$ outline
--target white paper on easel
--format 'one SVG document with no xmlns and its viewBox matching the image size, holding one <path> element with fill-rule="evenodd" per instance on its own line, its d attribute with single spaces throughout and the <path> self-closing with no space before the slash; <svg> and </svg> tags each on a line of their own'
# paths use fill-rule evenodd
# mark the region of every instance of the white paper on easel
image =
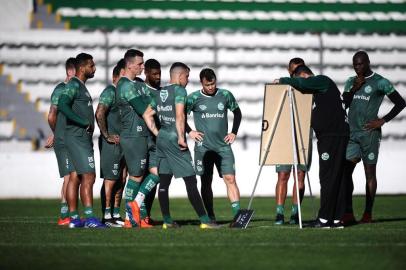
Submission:
<svg viewBox="0 0 406 270">
<path fill-rule="evenodd" d="M 293 146 L 291 125 L 289 99 L 287 95 L 281 107 L 280 106 L 282 100 L 289 87 L 288 85 L 265 84 L 263 115 L 263 128 L 261 136 L 260 157 L 260 163 L 265 154 L 272 132 L 275 127 L 275 132 L 264 165 L 293 164 Z M 294 99 L 296 107 L 297 115 L 295 115 L 296 139 L 298 147 L 298 164 L 305 165 L 305 161 L 309 160 L 309 147 L 311 143 L 311 131 L 310 127 L 313 95 L 309 94 L 303 94 L 297 90 L 293 90 Z M 276 119 L 280 110 L 279 122 Z M 302 138 L 299 137 L 301 133 Z"/>
</svg>

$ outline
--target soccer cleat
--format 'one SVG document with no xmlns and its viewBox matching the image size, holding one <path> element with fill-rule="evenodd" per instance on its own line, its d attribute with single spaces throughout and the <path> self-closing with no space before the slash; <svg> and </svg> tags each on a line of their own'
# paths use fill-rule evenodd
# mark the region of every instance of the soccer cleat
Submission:
<svg viewBox="0 0 406 270">
<path fill-rule="evenodd" d="M 81 219 L 77 218 L 78 219 L 70 219 L 69 228 L 80 228 L 84 227 L 84 223 Z"/>
<path fill-rule="evenodd" d="M 141 220 L 140 225 L 141 223 L 141 228 L 152 228 L 153 226 L 153 225 L 149 223 L 149 220 L 147 216 L 146 218 L 142 219 Z"/>
<path fill-rule="evenodd" d="M 214 222 L 209 222 L 211 223 L 201 223 L 200 225 L 200 229 L 219 229 L 221 226 Z"/>
<path fill-rule="evenodd" d="M 163 229 L 175 229 L 180 228 L 180 225 L 175 222 L 170 223 L 166 223 L 164 222 L 162 226 Z"/>
<path fill-rule="evenodd" d="M 335 220 L 331 226 L 331 228 L 336 229 L 344 229 L 344 226 L 342 222 L 337 220 Z"/>
<path fill-rule="evenodd" d="M 114 218 L 111 218 L 107 219 L 103 218 L 102 221 L 102 223 L 106 225 L 107 227 L 112 228 L 118 228 L 122 227 L 122 225 L 117 223 L 116 222 Z"/>
<path fill-rule="evenodd" d="M 66 218 L 62 218 L 64 219 L 60 218 L 58 219 L 57 224 L 60 226 L 65 226 L 69 225 L 70 221 L 70 218 L 68 217 Z"/>
<path fill-rule="evenodd" d="M 369 213 L 364 212 L 364 213 L 360 221 L 358 222 L 360 223 L 364 223 L 362 224 L 368 223 L 372 223 L 372 215 Z"/>
<path fill-rule="evenodd" d="M 293 225 L 298 224 L 299 224 L 299 215 L 297 214 L 292 214 L 289 221 L 289 224 Z"/>
<path fill-rule="evenodd" d="M 129 219 L 125 219 L 123 227 L 126 228 L 132 228 L 133 227 Z"/>
<path fill-rule="evenodd" d="M 309 227 L 314 228 L 326 229 L 330 229 L 331 228 L 328 222 L 323 223 L 323 222 L 320 221 L 320 219 L 315 220 L 317 221 L 312 222 L 309 226 Z"/>
<path fill-rule="evenodd" d="M 273 224 L 278 225 L 283 225 L 284 223 L 284 215 L 282 214 L 277 214 L 276 216 L 275 223 Z"/>
<path fill-rule="evenodd" d="M 120 217 L 113 217 L 113 219 L 115 223 L 120 225 L 123 226 L 124 226 L 125 221 L 119 216 Z"/>
<path fill-rule="evenodd" d="M 93 217 L 89 218 L 86 218 L 84 226 L 86 228 L 107 228 L 107 226 L 99 221 L 97 218 Z"/>
<path fill-rule="evenodd" d="M 345 226 L 349 226 L 356 225 L 357 223 L 356 219 L 355 218 L 353 213 L 345 213 L 342 218 L 341 221 L 342 225 Z"/>
<path fill-rule="evenodd" d="M 139 227 L 141 221 L 140 214 L 140 209 L 137 203 L 138 202 L 133 201 L 131 202 L 126 203 L 126 212 L 131 223 L 133 227 Z"/>
</svg>

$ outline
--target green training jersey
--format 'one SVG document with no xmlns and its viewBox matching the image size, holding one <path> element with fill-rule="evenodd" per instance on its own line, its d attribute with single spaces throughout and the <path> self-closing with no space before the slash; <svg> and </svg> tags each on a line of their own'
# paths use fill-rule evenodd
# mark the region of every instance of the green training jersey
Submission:
<svg viewBox="0 0 406 270">
<path fill-rule="evenodd" d="M 229 146 L 224 140 L 224 139 L 228 133 L 228 119 L 227 114 L 228 110 L 233 111 L 239 107 L 232 93 L 224 89 L 218 89 L 214 96 L 210 96 L 206 95 L 200 90 L 194 92 L 187 97 L 187 113 L 193 112 L 194 123 L 197 131 L 204 132 L 203 141 L 197 144 L 197 146 L 202 146 L 211 150 L 217 150 L 223 147 L 227 147 Z M 200 147 L 196 147 L 195 150 L 199 151 Z"/>
<path fill-rule="evenodd" d="M 364 130 L 364 125 L 370 121 L 376 119 L 381 104 L 385 95 L 389 95 L 395 91 L 395 89 L 391 83 L 387 79 L 376 73 L 374 73 L 370 76 L 365 78 L 365 82 L 363 86 L 355 93 L 348 112 L 348 116 L 350 128 L 351 131 L 360 131 Z M 344 92 L 349 92 L 352 87 L 354 81 L 356 76 L 350 78 L 346 81 Z"/>
<path fill-rule="evenodd" d="M 94 127 L 94 113 L 91 96 L 84 83 L 77 77 L 73 77 L 66 85 L 65 89 L 63 94 L 68 96 L 70 99 L 73 112 L 83 119 L 87 119 L 91 126 Z M 66 125 L 66 129 L 65 134 L 74 135 L 82 135 L 86 134 L 86 128 L 81 127 L 71 121 L 67 118 Z"/>
<path fill-rule="evenodd" d="M 107 125 L 107 130 L 109 134 L 120 134 L 120 124 L 121 122 L 119 109 L 115 101 L 115 97 L 116 87 L 113 85 L 108 85 L 102 92 L 99 98 L 99 104 L 107 107 L 107 119 L 106 117 Z"/>
<path fill-rule="evenodd" d="M 120 136 L 127 137 L 137 137 L 148 136 L 148 129 L 142 117 L 138 115 L 130 103 L 131 100 L 138 97 L 145 97 L 145 84 L 137 81 L 133 81 L 126 77 L 121 77 L 117 84 L 116 91 L 116 105 L 118 106 L 121 117 L 121 125 Z"/>
<path fill-rule="evenodd" d="M 63 141 L 64 131 L 66 127 L 66 119 L 64 114 L 58 111 L 57 114 L 57 120 L 54 133 L 55 143 L 58 144 L 63 144 Z M 55 88 L 52 93 L 51 96 L 51 105 L 58 106 L 59 99 L 60 95 L 64 92 L 66 84 L 65 82 L 60 82 Z"/>
<path fill-rule="evenodd" d="M 159 90 L 159 95 L 153 100 L 151 104 L 157 113 L 158 118 L 161 129 L 165 130 L 172 135 L 177 135 L 176 124 L 176 104 L 186 104 L 186 100 L 187 94 L 186 89 L 179 85 L 172 84 L 167 86 L 166 86 Z"/>
</svg>

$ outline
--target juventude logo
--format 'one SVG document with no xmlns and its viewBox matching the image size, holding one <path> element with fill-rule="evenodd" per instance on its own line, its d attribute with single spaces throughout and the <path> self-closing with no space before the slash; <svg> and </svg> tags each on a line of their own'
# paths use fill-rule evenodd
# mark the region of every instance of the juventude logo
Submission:
<svg viewBox="0 0 406 270">
<path fill-rule="evenodd" d="M 326 152 L 321 155 L 322 160 L 324 160 L 325 161 L 329 159 L 329 154 Z"/>
<path fill-rule="evenodd" d="M 371 152 L 370 154 L 369 152 L 368 158 L 369 160 L 373 160 L 375 158 L 375 154 Z"/>
<path fill-rule="evenodd" d="M 368 85 L 364 88 L 364 92 L 368 94 L 372 92 L 372 87 L 369 85 Z"/>
<path fill-rule="evenodd" d="M 222 102 L 218 103 L 218 106 L 217 106 L 219 110 L 222 110 L 220 111 L 224 110 L 224 104 Z"/>
<path fill-rule="evenodd" d="M 168 96 L 168 91 L 166 90 L 161 90 L 160 93 L 160 97 L 162 102 L 165 102 L 167 100 Z"/>
</svg>

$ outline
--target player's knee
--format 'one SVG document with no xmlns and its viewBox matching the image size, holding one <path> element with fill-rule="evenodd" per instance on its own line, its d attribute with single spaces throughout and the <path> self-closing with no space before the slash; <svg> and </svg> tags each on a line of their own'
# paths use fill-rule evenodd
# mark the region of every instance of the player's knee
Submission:
<svg viewBox="0 0 406 270">
<path fill-rule="evenodd" d="M 285 184 L 287 183 L 290 177 L 290 171 L 286 172 L 278 172 L 278 182 Z"/>
<path fill-rule="evenodd" d="M 223 178 L 225 182 L 229 185 L 235 185 L 236 183 L 235 175 L 223 175 Z"/>
</svg>

